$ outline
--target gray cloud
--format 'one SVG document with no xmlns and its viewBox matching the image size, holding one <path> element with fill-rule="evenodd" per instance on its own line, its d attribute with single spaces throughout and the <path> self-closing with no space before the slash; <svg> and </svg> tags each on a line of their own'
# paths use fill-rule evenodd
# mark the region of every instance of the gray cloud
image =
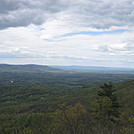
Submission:
<svg viewBox="0 0 134 134">
<path fill-rule="evenodd" d="M 107 54 L 120 55 L 134 55 L 134 45 L 132 44 L 129 44 L 125 45 L 125 46 L 121 48 L 117 48 L 111 47 L 107 45 L 100 45 L 97 50 L 98 51 L 99 51 L 106 54 L 109 53 Z"/>
<path fill-rule="evenodd" d="M 46 20 L 52 15 L 55 13 L 59 12 L 62 8 L 65 8 L 65 6 L 57 2 L 59 1 L 55 0 L 1 0 L 0 3 L 0 29 L 8 28 L 9 27 L 26 26 L 32 23 L 37 25 L 40 24 L 41 24 Z"/>
<path fill-rule="evenodd" d="M 124 48 L 129 51 L 134 51 L 134 44 L 127 44 Z"/>
<path fill-rule="evenodd" d="M 87 1 L 82 3 L 84 4 L 77 4 L 73 10 L 72 18 L 73 16 L 77 22 L 74 21 L 74 23 L 81 25 L 84 25 L 89 27 L 98 28 L 108 28 L 112 26 L 133 26 L 134 18 L 134 4 L 133 0 L 129 0 L 127 1 L 123 0 L 115 1 L 110 0 L 108 1 L 104 1 L 100 0 L 96 1 L 88 1 L 84 0 Z"/>
<path fill-rule="evenodd" d="M 109 52 L 111 48 L 107 45 L 101 45 L 98 47 L 98 51 L 105 52 Z"/>
<path fill-rule="evenodd" d="M 64 13 L 61 15 L 68 15 L 69 17 L 63 19 L 67 22 L 67 25 L 75 25 L 87 27 L 100 28 L 108 28 L 112 26 L 133 26 L 134 18 L 134 1 L 132 0 L 121 0 L 115 1 L 111 0 L 107 1 L 103 0 L 77 0 L 79 1 L 71 0 L 20 0 L 0 0 L 0 29 L 8 28 L 9 27 L 26 26 L 32 23 L 38 25 L 43 23 L 49 18 L 53 18 L 53 14 L 57 14 L 57 19 L 59 19 L 59 17 L 57 13 L 61 12 Z"/>
</svg>

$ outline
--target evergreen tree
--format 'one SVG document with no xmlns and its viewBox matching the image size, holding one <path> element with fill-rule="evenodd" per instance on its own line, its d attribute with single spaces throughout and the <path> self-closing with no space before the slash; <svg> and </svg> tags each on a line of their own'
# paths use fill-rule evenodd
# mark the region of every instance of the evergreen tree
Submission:
<svg viewBox="0 0 134 134">
<path fill-rule="evenodd" d="M 107 83 L 109 84 L 105 83 L 99 87 L 102 89 L 102 90 L 98 92 L 98 96 L 99 98 L 104 97 L 108 97 L 111 101 L 112 102 L 111 109 L 109 112 L 109 116 L 111 116 L 111 118 L 112 116 L 111 121 L 114 121 L 114 117 L 115 118 L 119 117 L 119 110 L 120 106 L 118 101 L 117 98 L 117 97 L 114 93 L 115 91 L 112 83 L 111 82 Z"/>
<path fill-rule="evenodd" d="M 113 87 L 113 85 L 110 81 L 110 83 L 105 83 L 99 87 L 103 90 L 100 90 L 98 93 L 98 98 L 94 101 L 93 106 L 93 113 L 97 120 L 99 120 L 102 124 L 107 125 L 111 124 L 112 123 L 116 122 L 117 118 L 118 120 L 119 114 L 119 105 L 116 95 L 114 93 L 115 91 Z"/>
</svg>

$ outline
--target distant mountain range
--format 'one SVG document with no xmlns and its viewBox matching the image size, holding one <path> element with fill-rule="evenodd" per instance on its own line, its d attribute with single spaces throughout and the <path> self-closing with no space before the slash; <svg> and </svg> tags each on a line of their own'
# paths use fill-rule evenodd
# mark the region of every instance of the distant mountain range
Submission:
<svg viewBox="0 0 134 134">
<path fill-rule="evenodd" d="M 97 72 L 106 73 L 133 73 L 134 75 L 134 68 L 125 68 L 109 67 L 103 67 L 87 66 L 61 66 L 55 65 L 51 66 L 41 65 L 30 64 L 24 65 L 14 65 L 4 64 L 0 64 L 0 72 L 20 72 L 35 73 L 52 72 L 66 72 L 64 71 L 69 72 L 95 72 L 99 73 Z"/>
<path fill-rule="evenodd" d="M 57 68 L 68 71 L 72 71 L 85 72 L 107 72 L 105 73 L 109 72 L 113 72 L 111 73 L 116 72 L 114 73 L 118 72 L 122 72 L 123 74 L 123 72 L 130 73 L 128 72 L 133 73 L 134 73 L 134 68 L 126 68 L 112 67 L 103 67 L 89 66 L 50 66 L 56 68 Z"/>
<path fill-rule="evenodd" d="M 26 65 L 14 65 L 4 64 L 0 64 L 0 72 L 19 72 L 32 73 L 36 73 L 51 72 L 60 72 L 63 70 L 59 69 L 58 69 L 51 67 L 43 65 L 28 64 Z"/>
</svg>

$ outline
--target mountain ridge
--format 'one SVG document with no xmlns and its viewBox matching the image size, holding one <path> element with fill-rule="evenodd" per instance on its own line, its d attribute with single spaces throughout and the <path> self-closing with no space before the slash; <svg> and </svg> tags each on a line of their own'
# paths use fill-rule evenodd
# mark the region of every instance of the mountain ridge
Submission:
<svg viewBox="0 0 134 134">
<path fill-rule="evenodd" d="M 44 65 L 29 64 L 22 65 L 18 65 L 4 64 L 0 64 L 0 72 L 27 72 L 36 73 L 51 72 L 60 72 L 63 70 L 55 68 Z"/>
<path fill-rule="evenodd" d="M 134 68 L 128 68 L 112 67 L 106 67 L 90 66 L 69 66 L 55 65 L 51 65 L 47 66 L 47 65 L 29 64 L 18 65 L 10 64 L 0 64 L 0 72 L 24 72 L 35 73 L 52 72 L 91 72 L 112 73 L 130 73 L 134 74 Z"/>
<path fill-rule="evenodd" d="M 65 66 L 51 65 L 50 67 L 58 68 L 63 70 L 70 71 L 75 71 L 90 72 L 105 72 L 103 73 L 107 72 L 105 73 L 110 72 L 124 72 L 128 73 L 129 72 L 134 73 L 134 68 L 125 68 L 121 67 L 123 68 L 119 67 L 104 67 L 106 66 L 103 67 L 99 66 L 101 67 L 97 66 Z"/>
</svg>

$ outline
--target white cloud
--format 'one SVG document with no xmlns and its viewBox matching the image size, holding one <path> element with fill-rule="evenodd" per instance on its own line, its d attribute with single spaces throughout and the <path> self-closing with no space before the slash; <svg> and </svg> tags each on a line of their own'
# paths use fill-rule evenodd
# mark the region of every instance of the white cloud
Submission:
<svg viewBox="0 0 134 134">
<path fill-rule="evenodd" d="M 11 61 L 21 63 L 21 61 L 14 60 L 17 58 L 23 57 L 21 60 L 26 63 L 29 62 L 44 64 L 69 64 L 94 65 L 113 66 L 123 66 L 134 67 L 134 63 L 132 62 L 134 57 L 134 28 L 133 24 L 134 20 L 134 2 L 131 0 L 121 0 L 117 1 L 109 0 L 77 0 L 79 1 L 71 0 L 20 0 L 1 0 L 0 3 L 1 7 L 0 8 L 0 59 L 1 64 L 4 60 L 4 57 L 6 57 L 6 62 Z M 119 30 L 124 29 L 127 31 L 114 33 L 107 34 L 107 33 L 95 35 L 78 34 L 71 36 L 62 36 L 69 33 L 75 33 L 83 31 L 92 31 L 101 32 L 108 31 Z"/>
</svg>

